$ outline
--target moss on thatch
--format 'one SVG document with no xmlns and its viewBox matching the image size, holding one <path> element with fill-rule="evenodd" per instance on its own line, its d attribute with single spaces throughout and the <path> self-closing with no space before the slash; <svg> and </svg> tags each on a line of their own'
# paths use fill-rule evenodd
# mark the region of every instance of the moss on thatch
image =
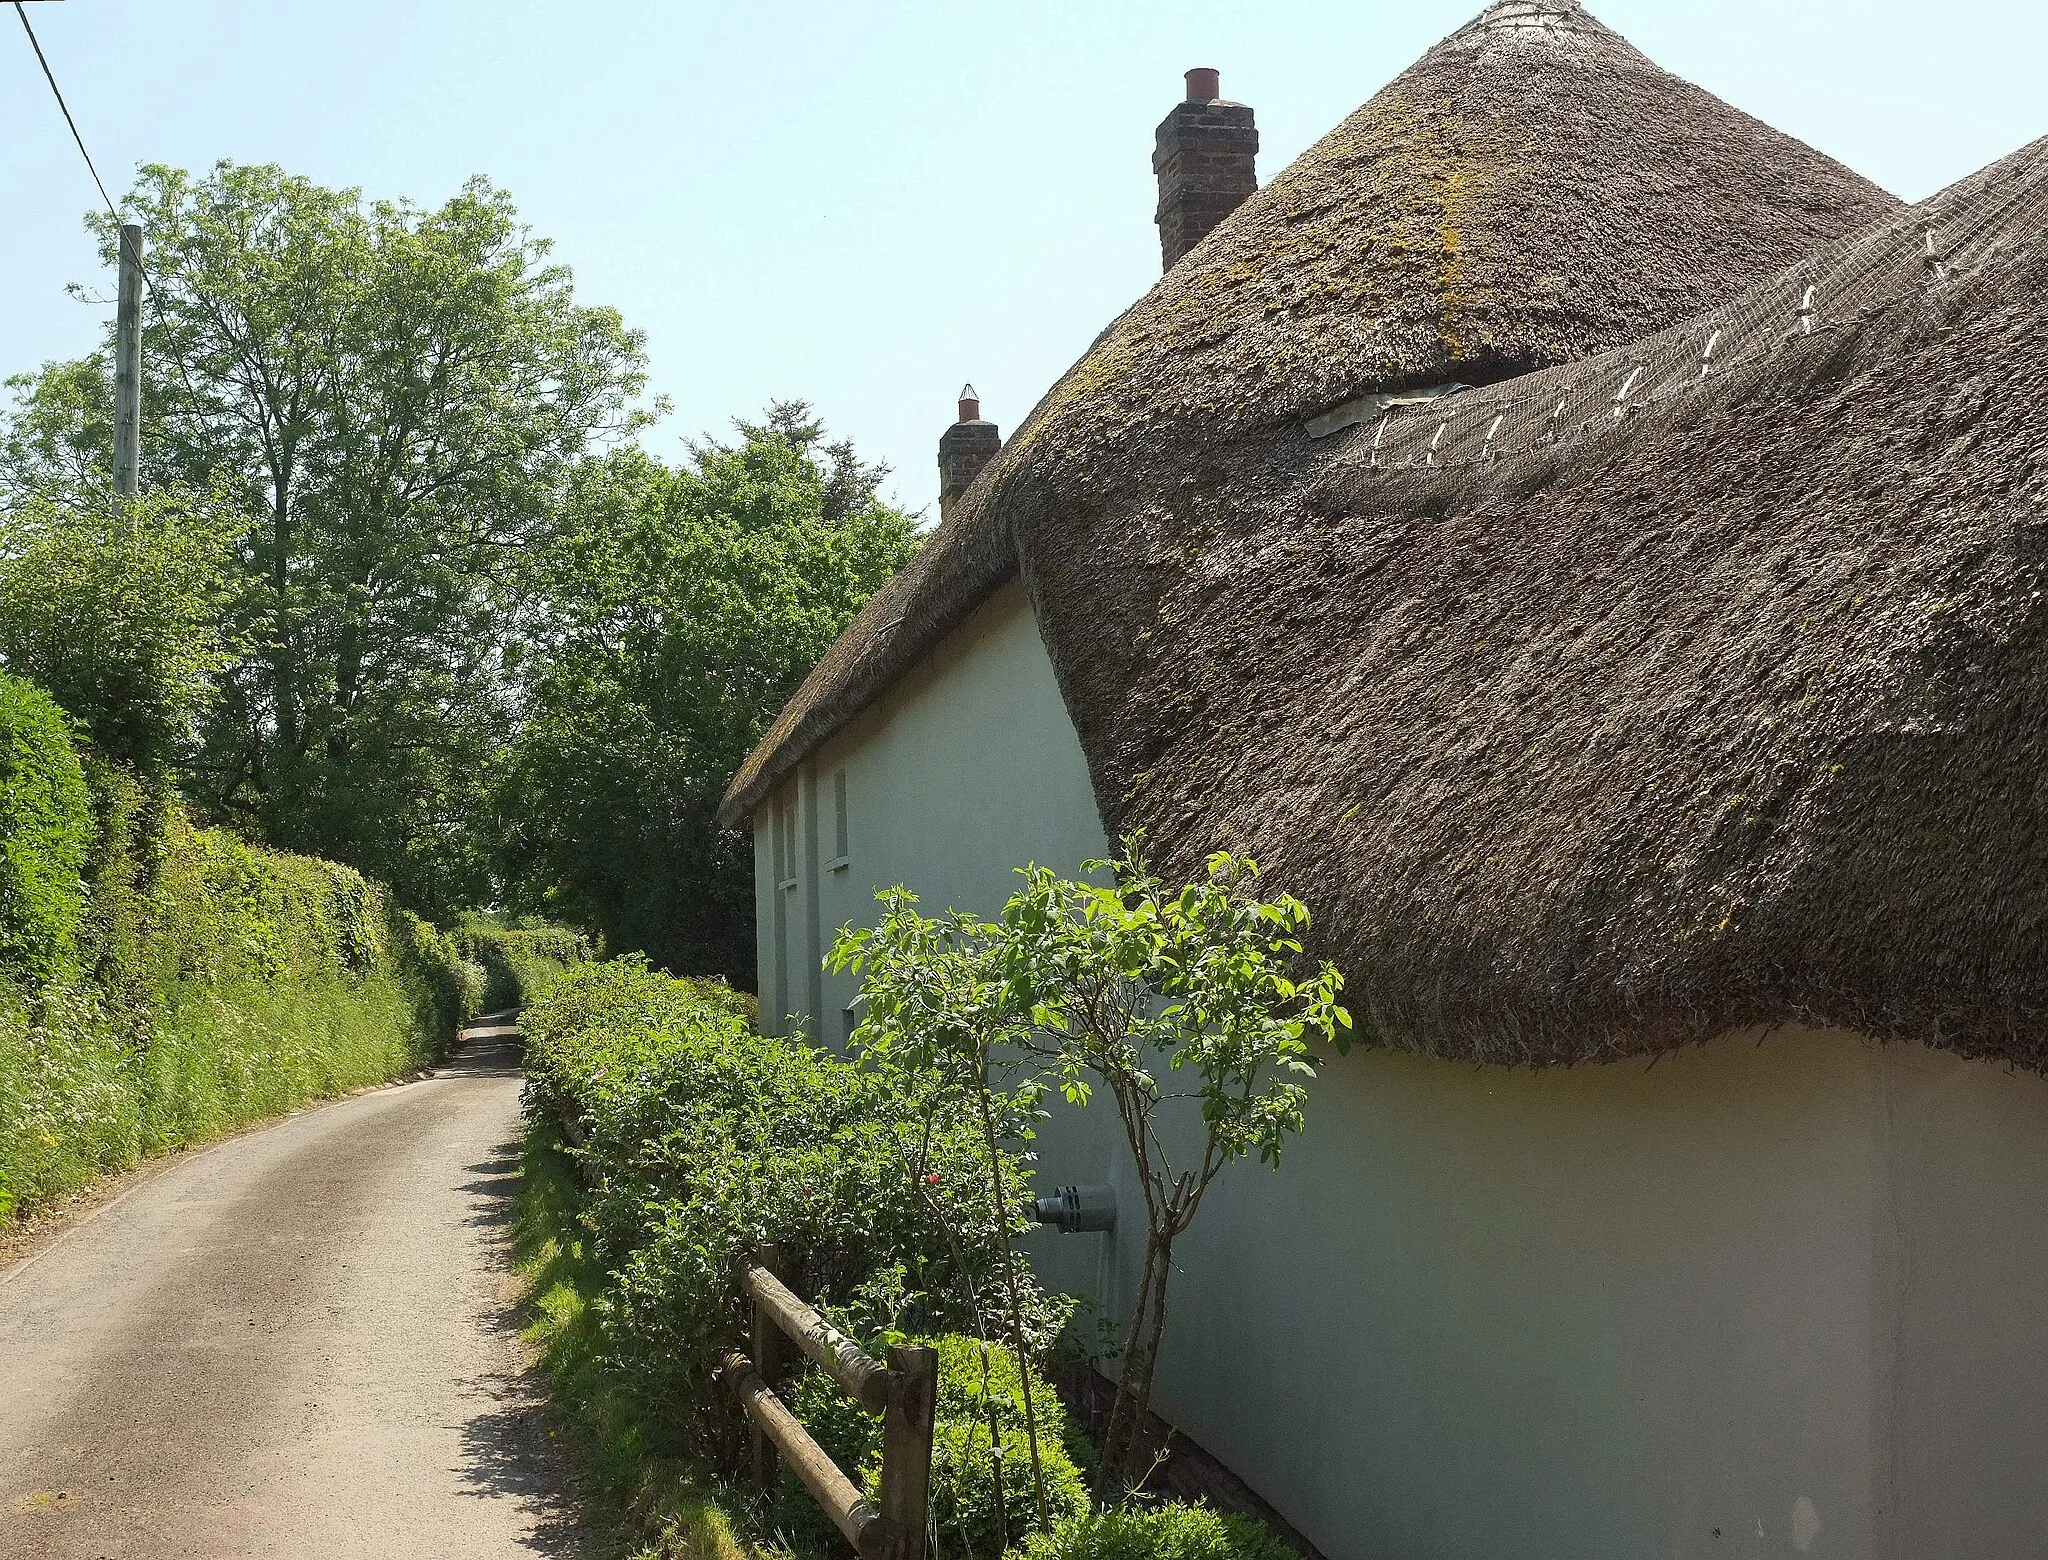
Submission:
<svg viewBox="0 0 2048 1560">
<path fill-rule="evenodd" d="M 1218 846 L 1249 851 L 1318 910 L 1318 949 L 1340 962 L 1361 1028 L 1381 1041 L 1469 1060 L 1544 1065 L 1646 1053 L 1755 1024 L 1836 1025 L 2042 1069 L 2048 1066 L 2048 453 L 2040 428 L 2048 366 L 2048 141 L 1910 213 L 1877 225 L 1714 317 L 1777 313 L 1787 327 L 1773 350 L 1557 444 L 1459 468 L 1372 466 L 1370 428 L 1320 443 L 1295 426 L 1213 448 L 1201 482 L 1066 525 L 1045 514 L 1016 529 L 1023 568 L 1111 830 L 1143 828 L 1162 867 L 1185 872 Z M 1470 422 L 1575 381 L 1619 382 L 1651 343 L 1477 395 Z M 1854 312 L 1803 335 L 1787 287 L 1808 275 L 1860 277 Z M 1142 612 L 1114 576 L 1129 556 L 1151 560 Z M 1697 352 L 1704 323 L 1672 333 Z"/>
<path fill-rule="evenodd" d="M 1076 526 L 1202 485 L 1213 448 L 1379 389 L 1460 379 L 1473 384 L 1595 352 L 1680 319 L 1898 204 L 1849 170 L 1660 69 L 1569 0 L 1506 0 L 1443 42 L 1237 210 L 1109 329 L 1044 399 L 909 569 L 874 599 L 795 696 L 732 784 L 721 817 L 728 825 L 745 816 L 805 754 L 910 667 L 1018 566 L 1013 529 L 1051 516 Z M 1124 611 L 1144 616 L 1151 588 L 1145 567 L 1120 564 L 1115 588 Z"/>
<path fill-rule="evenodd" d="M 1459 423 L 1480 430 L 1514 407 L 1581 404 L 1574 386 L 1620 384 L 1682 339 L 1696 353 L 1726 321 L 1780 320 L 1765 350 L 1673 378 L 1632 417 L 1597 408 L 1555 443 L 1524 442 L 1450 468 L 1370 458 L 1370 427 L 1319 442 L 1300 421 L 1327 397 L 1513 355 L 1512 324 L 1488 313 L 1487 188 L 1477 175 L 1386 242 L 1430 253 L 1432 310 L 1385 374 L 1289 401 L 1226 375 L 1196 407 L 1157 400 L 1168 352 L 1132 353 L 1128 315 L 1036 415 L 1024 439 L 801 695 L 733 798 L 737 805 L 892 678 L 1012 568 L 1020 568 L 1112 832 L 1141 827 L 1164 870 L 1192 871 L 1211 848 L 1247 850 L 1318 909 L 1317 948 L 1344 967 L 1360 1026 L 1379 1041 L 1466 1060 L 1542 1065 L 1648 1054 L 1743 1027 L 1792 1021 L 1845 1027 L 2048 1069 L 2048 455 L 2039 429 L 2048 365 L 2048 141 L 1914 210 L 1881 219 L 1669 334 L 1462 397 Z M 1810 276 L 1837 279 L 1808 335 L 1792 307 Z M 1196 271 L 1236 240 L 1229 223 L 1189 258 Z"/>
</svg>

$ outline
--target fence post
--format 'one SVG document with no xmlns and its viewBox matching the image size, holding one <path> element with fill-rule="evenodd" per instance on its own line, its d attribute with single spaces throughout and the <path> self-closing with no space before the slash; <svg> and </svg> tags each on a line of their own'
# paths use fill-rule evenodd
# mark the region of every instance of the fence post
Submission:
<svg viewBox="0 0 2048 1560">
<path fill-rule="evenodd" d="M 756 1300 L 753 1307 L 752 1343 L 754 1364 L 763 1382 L 772 1390 L 780 1383 L 784 1359 L 783 1339 L 774 1317 L 760 1301 Z M 759 1423 L 751 1423 L 752 1471 L 757 1489 L 765 1495 L 773 1490 L 779 1461 L 777 1450 Z M 756 1258 L 759 1264 L 780 1279 L 787 1278 L 779 1247 L 769 1243 L 759 1249 Z"/>
<path fill-rule="evenodd" d="M 924 1560 L 927 1535 L 938 1365 L 937 1351 L 927 1346 L 895 1345 L 889 1349 L 889 1396 L 885 1410 L 880 1505 L 891 1549 L 890 1560 Z"/>
</svg>

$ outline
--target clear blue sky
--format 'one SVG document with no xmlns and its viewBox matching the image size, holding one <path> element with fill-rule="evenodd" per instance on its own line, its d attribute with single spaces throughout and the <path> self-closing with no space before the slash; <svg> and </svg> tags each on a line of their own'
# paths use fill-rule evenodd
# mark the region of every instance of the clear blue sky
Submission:
<svg viewBox="0 0 2048 1560">
<path fill-rule="evenodd" d="M 628 0 L 65 0 L 28 7 L 102 172 L 118 197 L 136 162 L 275 161 L 327 183 L 435 202 L 477 171 L 502 184 L 575 272 L 583 298 L 613 304 L 648 335 L 655 385 L 676 411 L 647 441 L 661 454 L 778 396 L 801 396 L 895 471 L 896 494 L 913 508 L 935 501 L 935 444 L 965 378 L 1007 432 L 1095 333 L 1157 276 L 1150 135 L 1195 63 L 1220 67 L 1226 93 L 1257 108 L 1263 181 L 1480 6 L 1477 0 L 1007 0 L 770 3 Z M 1849 0 L 1594 0 L 1593 10 L 1658 61 L 1915 200 L 2048 131 L 2048 11 L 2008 0 L 1854 3 Z M 66 281 L 100 281 L 79 218 L 93 192 L 9 6 L 0 24 L 0 374 L 86 349 L 98 330 L 94 311 L 65 297 Z"/>
</svg>

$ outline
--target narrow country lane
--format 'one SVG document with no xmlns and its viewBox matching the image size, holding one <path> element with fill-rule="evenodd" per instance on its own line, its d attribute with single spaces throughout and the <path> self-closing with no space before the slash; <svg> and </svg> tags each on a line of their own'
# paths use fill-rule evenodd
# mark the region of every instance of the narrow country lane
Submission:
<svg viewBox="0 0 2048 1560">
<path fill-rule="evenodd" d="M 317 1108 L 207 1150 L 157 1175 L 0 1278 L 0 1554 L 12 1560 L 52 1557 L 376 1557 L 573 1555 L 580 1540 L 540 1423 L 537 1389 L 520 1372 L 503 1250 L 517 1175 L 519 1069 L 511 1032 L 481 1028 L 436 1076 Z"/>
</svg>

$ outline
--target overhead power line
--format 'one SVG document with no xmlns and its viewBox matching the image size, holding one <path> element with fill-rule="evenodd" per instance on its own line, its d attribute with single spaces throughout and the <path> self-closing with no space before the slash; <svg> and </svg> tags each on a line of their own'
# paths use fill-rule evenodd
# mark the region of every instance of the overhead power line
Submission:
<svg viewBox="0 0 2048 1560">
<path fill-rule="evenodd" d="M 105 186 L 99 175 L 73 116 L 65 100 L 48 60 L 30 23 L 22 0 L 13 0 L 14 7 L 77 146 L 110 214 L 119 222 L 119 213 L 108 194 Z"/>
</svg>

